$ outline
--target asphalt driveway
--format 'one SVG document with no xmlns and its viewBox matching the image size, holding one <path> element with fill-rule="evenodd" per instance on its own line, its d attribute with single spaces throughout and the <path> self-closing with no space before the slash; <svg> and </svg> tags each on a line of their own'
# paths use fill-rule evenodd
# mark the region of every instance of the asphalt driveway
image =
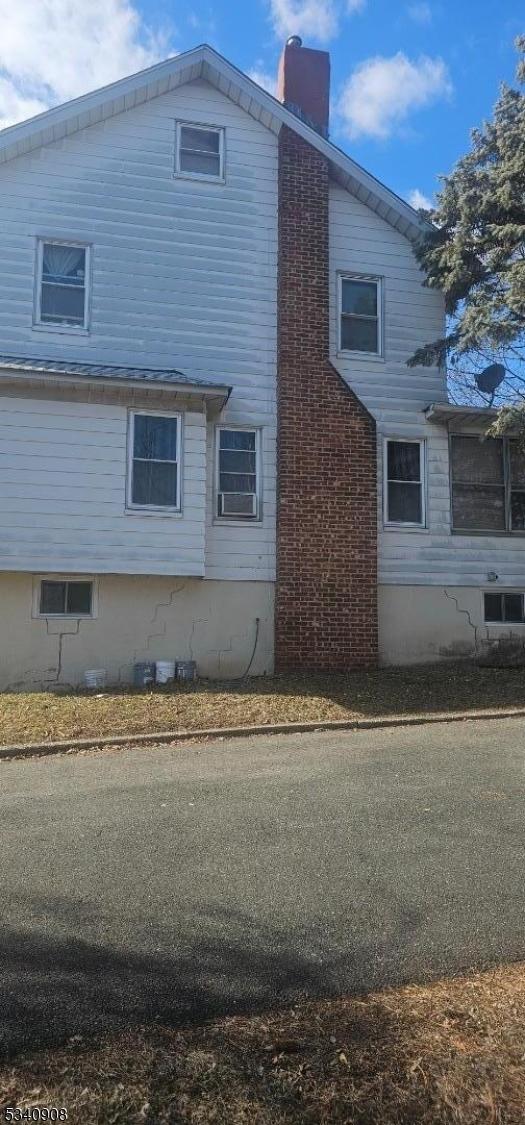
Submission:
<svg viewBox="0 0 525 1125">
<path fill-rule="evenodd" d="M 0 763 L 0 813 L 2 924 L 0 943 L 0 1046 L 13 1050 L 22 1044 L 158 1019 L 168 1023 L 284 1003 L 300 994 L 321 995 L 366 989 L 525 957 L 525 721 L 503 720 L 378 731 L 266 737 L 196 746 L 118 751 Z"/>
</svg>

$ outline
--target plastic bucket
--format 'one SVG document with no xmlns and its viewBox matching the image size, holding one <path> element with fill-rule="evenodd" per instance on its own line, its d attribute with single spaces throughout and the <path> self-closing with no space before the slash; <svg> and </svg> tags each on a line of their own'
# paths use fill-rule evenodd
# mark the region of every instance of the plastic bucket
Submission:
<svg viewBox="0 0 525 1125">
<path fill-rule="evenodd" d="M 105 669 L 93 669 L 85 671 L 84 678 L 86 687 L 90 689 L 104 689 L 106 682 L 106 677 L 107 673 Z"/>
<path fill-rule="evenodd" d="M 154 683 L 155 679 L 155 663 L 151 661 L 147 662 L 138 662 L 134 664 L 133 679 L 134 686 L 143 687 Z"/>
<path fill-rule="evenodd" d="M 196 662 L 194 661 L 179 661 L 177 664 L 177 680 L 184 682 L 191 682 L 195 681 L 197 673 Z"/>
<path fill-rule="evenodd" d="M 157 684 L 165 684 L 171 681 L 175 678 L 175 661 L 157 661 L 155 665 L 155 678 Z"/>
</svg>

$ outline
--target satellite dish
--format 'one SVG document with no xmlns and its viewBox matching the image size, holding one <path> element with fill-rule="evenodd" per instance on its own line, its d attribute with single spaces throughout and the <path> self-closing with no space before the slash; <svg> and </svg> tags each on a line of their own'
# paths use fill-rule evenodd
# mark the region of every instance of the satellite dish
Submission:
<svg viewBox="0 0 525 1125">
<path fill-rule="evenodd" d="M 499 363 L 495 363 L 488 366 L 482 371 L 475 375 L 475 381 L 479 391 L 485 394 L 488 394 L 494 397 L 495 392 L 504 379 L 506 374 L 505 367 Z"/>
</svg>

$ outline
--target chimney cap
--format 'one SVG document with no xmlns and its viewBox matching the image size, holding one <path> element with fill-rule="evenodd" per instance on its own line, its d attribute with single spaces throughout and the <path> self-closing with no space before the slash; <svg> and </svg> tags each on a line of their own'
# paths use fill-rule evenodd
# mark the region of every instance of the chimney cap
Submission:
<svg viewBox="0 0 525 1125">
<path fill-rule="evenodd" d="M 302 40 L 300 36 L 296 35 L 291 35 L 286 41 L 286 46 L 291 46 L 300 48 L 302 45 Z"/>
</svg>

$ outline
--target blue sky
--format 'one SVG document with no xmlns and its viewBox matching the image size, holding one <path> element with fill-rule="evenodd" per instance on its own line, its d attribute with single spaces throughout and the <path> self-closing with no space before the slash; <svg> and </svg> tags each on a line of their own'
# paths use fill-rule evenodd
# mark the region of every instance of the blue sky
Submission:
<svg viewBox="0 0 525 1125">
<path fill-rule="evenodd" d="M 516 58 L 512 40 L 525 29 L 523 5 L 516 0 L 382 0 L 246 0 L 242 4 L 219 0 L 52 0 L 0 0 L 0 123 L 7 125 L 206 40 L 235 64 L 271 88 L 285 35 L 298 32 L 306 45 L 329 50 L 332 61 L 332 139 L 397 193 L 416 202 L 415 191 L 430 200 L 437 187 L 437 174 L 448 171 L 468 146 L 470 129 L 490 115 L 501 81 L 513 82 Z"/>
</svg>

